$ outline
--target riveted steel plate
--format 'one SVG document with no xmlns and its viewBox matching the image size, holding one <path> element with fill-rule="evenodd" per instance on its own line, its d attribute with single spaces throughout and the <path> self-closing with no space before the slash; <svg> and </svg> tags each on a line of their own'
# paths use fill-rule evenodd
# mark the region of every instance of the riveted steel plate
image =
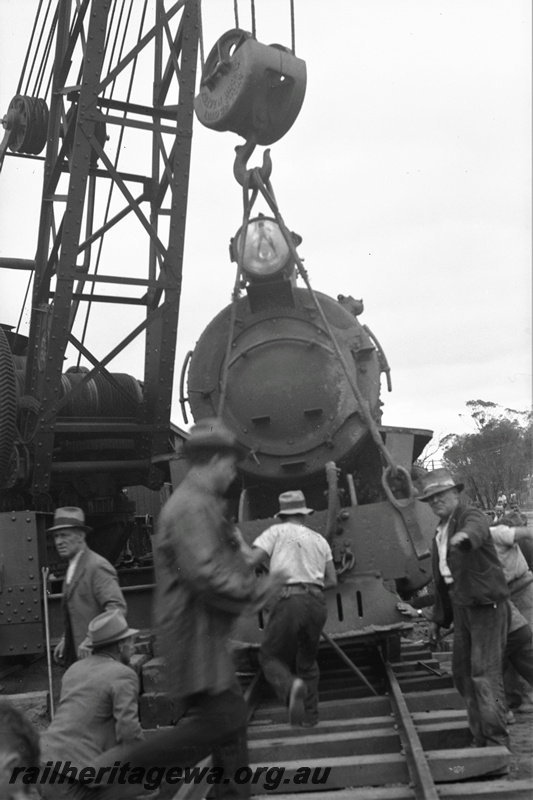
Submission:
<svg viewBox="0 0 533 800">
<path fill-rule="evenodd" d="M 38 534 L 37 514 L 31 512 L 0 513 L 0 656 L 45 652 L 42 600 L 41 567 L 41 538 Z"/>
</svg>

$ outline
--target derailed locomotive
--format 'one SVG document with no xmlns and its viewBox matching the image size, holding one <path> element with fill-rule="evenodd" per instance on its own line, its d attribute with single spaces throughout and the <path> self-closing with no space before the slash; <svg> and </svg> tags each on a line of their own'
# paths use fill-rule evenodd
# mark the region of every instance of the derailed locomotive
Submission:
<svg viewBox="0 0 533 800">
<path fill-rule="evenodd" d="M 188 400 L 195 420 L 220 414 L 247 451 L 232 497 L 234 514 L 245 539 L 250 542 L 274 520 L 279 492 L 303 488 L 308 504 L 317 510 L 307 523 L 329 539 L 340 583 L 329 599 L 328 629 L 333 632 L 361 631 L 398 626 L 402 618 L 396 608 L 397 597 L 421 588 L 431 579 L 429 545 L 434 529 L 433 514 L 417 499 L 411 476 L 412 465 L 432 436 L 431 431 L 381 426 L 381 377 L 384 372 L 390 389 L 390 371 L 384 353 L 370 329 L 359 321 L 363 302 L 340 294 L 337 299 L 298 285 L 292 247 L 288 248 L 276 220 L 260 215 L 250 221 L 244 239 L 241 285 L 246 291 L 209 323 L 189 357 Z M 262 620 L 242 622 L 238 636 L 247 640 L 258 638 Z M 234 256 L 241 246 L 242 230 L 231 243 Z M 295 246 L 301 239 L 291 234 Z"/>
</svg>

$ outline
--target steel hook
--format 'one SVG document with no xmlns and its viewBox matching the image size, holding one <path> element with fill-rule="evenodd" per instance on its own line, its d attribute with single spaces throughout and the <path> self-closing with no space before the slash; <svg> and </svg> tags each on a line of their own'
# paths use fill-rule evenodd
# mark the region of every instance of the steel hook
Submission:
<svg viewBox="0 0 533 800">
<path fill-rule="evenodd" d="M 253 152 L 256 146 L 256 141 L 254 136 L 246 141 L 244 145 L 239 145 L 235 147 L 236 156 L 233 170 L 235 179 L 243 187 L 247 178 L 252 184 L 251 177 L 254 170 L 248 169 L 247 163 Z M 263 183 L 268 183 L 272 170 L 272 161 L 270 155 L 270 149 L 266 149 L 263 154 L 263 164 L 258 170 Z"/>
</svg>

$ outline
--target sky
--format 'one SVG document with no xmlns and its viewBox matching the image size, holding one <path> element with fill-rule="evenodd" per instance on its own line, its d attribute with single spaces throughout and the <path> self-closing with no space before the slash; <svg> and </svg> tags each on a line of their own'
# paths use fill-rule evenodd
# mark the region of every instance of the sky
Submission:
<svg viewBox="0 0 533 800">
<path fill-rule="evenodd" d="M 303 237 L 299 249 L 314 289 L 335 296 L 342 294 L 364 299 L 365 311 L 361 318 L 379 339 L 392 370 L 392 394 L 382 380 L 383 425 L 432 429 L 437 437 L 474 430 L 465 402 L 480 399 L 523 411 L 531 408 L 531 173 L 531 3 L 524 0 L 295 0 L 295 53 L 307 63 L 307 88 L 302 110 L 291 129 L 271 147 L 273 170 L 271 179 L 279 208 L 288 227 Z M 233 176 L 234 147 L 243 141 L 237 134 L 212 132 L 195 121 L 172 420 L 183 427 L 178 401 L 178 383 L 182 360 L 213 316 L 230 301 L 235 271 L 227 256 L 229 241 L 242 223 L 242 191 Z M 0 179 L 0 255 L 33 259 L 37 239 L 42 173 L 38 163 L 7 157 Z M 0 103 L 5 114 L 16 89 L 37 5 L 37 0 L 0 0 Z M 289 0 L 255 0 L 257 37 L 263 43 L 291 44 Z M 220 36 L 235 25 L 233 0 L 203 0 L 203 35 L 206 55 Z M 18 273 L 0 271 L 0 321 L 12 325 L 18 324 L 26 283 Z M 142 347 L 134 347 L 116 368 L 142 378 Z M 239 2 L 240 26 L 250 31 L 250 2 Z M 102 320 L 100 328 L 115 330 L 120 341 L 120 320 Z M 263 148 L 257 148 L 248 166 L 261 165 Z M 25 312 L 20 332 L 26 332 L 29 316 Z M 124 249 L 117 257 L 131 258 Z"/>
</svg>

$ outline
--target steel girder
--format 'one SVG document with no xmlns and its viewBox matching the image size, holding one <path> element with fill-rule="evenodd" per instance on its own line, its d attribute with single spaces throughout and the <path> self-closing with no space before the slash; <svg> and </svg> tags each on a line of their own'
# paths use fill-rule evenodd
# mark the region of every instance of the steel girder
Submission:
<svg viewBox="0 0 533 800">
<path fill-rule="evenodd" d="M 32 443 L 33 461 L 30 490 L 36 495 L 49 491 L 57 413 L 97 372 L 107 376 L 128 403 L 127 394 L 106 368 L 135 339 L 145 334 L 142 427 L 142 451 L 134 456 L 149 463 L 145 484 L 157 488 L 162 475 L 153 462 L 169 451 L 168 437 L 182 272 L 199 29 L 197 0 L 135 0 L 94 0 L 58 1 L 50 112 L 36 262 L 23 413 L 23 439 Z M 90 366 L 82 381 L 65 393 L 62 378 L 66 351 L 80 354 Z M 88 311 L 96 307 L 106 311 L 96 336 L 91 339 Z M 128 320 L 117 341 L 112 336 L 117 313 Z M 129 241 L 142 236 L 144 251 L 136 245 L 134 257 L 126 252 Z M 112 238 L 111 255 L 106 262 L 104 243 Z M 76 331 L 84 314 L 82 333 Z"/>
</svg>

